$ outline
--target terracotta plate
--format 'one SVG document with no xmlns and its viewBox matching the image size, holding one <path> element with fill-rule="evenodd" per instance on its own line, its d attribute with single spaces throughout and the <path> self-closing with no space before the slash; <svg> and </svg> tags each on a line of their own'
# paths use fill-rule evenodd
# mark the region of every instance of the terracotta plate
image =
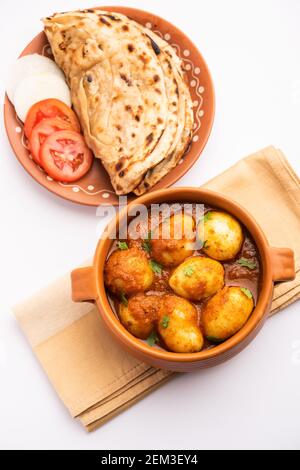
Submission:
<svg viewBox="0 0 300 470">
<path fill-rule="evenodd" d="M 201 54 L 187 36 L 167 21 L 151 13 L 131 8 L 109 6 L 100 8 L 122 13 L 153 30 L 171 44 L 182 59 L 186 70 L 191 93 L 194 103 L 195 125 L 192 143 L 187 153 L 178 166 L 160 181 L 153 189 L 159 189 L 168 187 L 173 184 L 187 172 L 199 157 L 207 141 L 212 127 L 214 116 L 214 92 L 212 80 L 207 66 Z M 4 115 L 6 128 L 9 140 L 16 156 L 28 173 L 39 183 L 52 192 L 66 199 L 77 203 L 94 206 L 105 204 L 118 204 L 118 198 L 114 192 L 107 174 L 100 162 L 95 160 L 92 168 L 88 174 L 75 183 L 67 184 L 54 181 L 39 167 L 34 163 L 29 154 L 23 132 L 23 126 L 17 117 L 13 106 L 5 96 Z M 34 38 L 21 54 L 39 53 L 51 57 L 51 50 L 43 32 Z M 136 196 L 131 195 L 128 199 L 132 199 Z"/>
</svg>

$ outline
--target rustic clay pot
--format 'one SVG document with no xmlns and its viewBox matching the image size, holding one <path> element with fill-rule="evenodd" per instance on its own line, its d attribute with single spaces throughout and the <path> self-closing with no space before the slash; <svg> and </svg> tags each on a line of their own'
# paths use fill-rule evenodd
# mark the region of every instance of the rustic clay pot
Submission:
<svg viewBox="0 0 300 470">
<path fill-rule="evenodd" d="M 103 238 L 99 241 L 92 266 L 78 269 L 72 272 L 72 297 L 75 302 L 88 301 L 95 301 L 105 324 L 115 339 L 128 351 L 142 361 L 154 367 L 164 369 L 181 372 L 187 372 L 192 370 L 214 366 L 224 362 L 243 350 L 255 337 L 262 327 L 269 314 L 272 298 L 274 282 L 292 280 L 295 276 L 294 256 L 292 249 L 284 248 L 270 247 L 263 232 L 254 219 L 244 208 L 225 196 L 205 189 L 187 188 L 171 188 L 173 189 L 160 190 L 150 193 L 135 200 L 125 208 L 121 212 L 111 224 Z M 128 208 L 138 204 L 144 204 L 148 206 L 153 203 L 162 203 L 164 202 L 191 202 L 202 203 L 226 211 L 234 216 L 248 229 L 256 244 L 260 255 L 262 274 L 260 293 L 257 304 L 249 320 L 239 332 L 225 342 L 210 349 L 204 350 L 198 353 L 182 354 L 170 352 L 156 347 L 152 347 L 131 335 L 122 325 L 113 311 L 108 299 L 104 284 L 103 272 L 105 261 L 113 243 L 108 234 L 127 217 Z"/>
</svg>

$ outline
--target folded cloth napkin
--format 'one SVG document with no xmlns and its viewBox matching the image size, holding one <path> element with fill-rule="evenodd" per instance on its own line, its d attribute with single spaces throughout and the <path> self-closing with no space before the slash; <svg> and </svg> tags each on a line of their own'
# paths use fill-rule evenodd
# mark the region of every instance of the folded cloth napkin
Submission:
<svg viewBox="0 0 300 470">
<path fill-rule="evenodd" d="M 77 417 L 88 431 L 92 431 L 114 416 L 140 399 L 176 374 L 154 369 L 125 353 L 102 325 L 102 321 L 96 307 L 90 303 L 77 304 L 71 302 L 70 276 L 67 275 L 22 304 L 14 308 L 14 312 L 33 350 L 58 394 L 73 417 Z M 273 147 L 269 147 L 244 159 L 208 183 L 204 187 L 226 194 L 241 204 L 252 213 L 265 232 L 272 246 L 285 246 L 294 249 L 297 275 L 293 281 L 276 285 L 272 307 L 272 315 L 300 297 L 300 181 L 281 152 Z"/>
</svg>

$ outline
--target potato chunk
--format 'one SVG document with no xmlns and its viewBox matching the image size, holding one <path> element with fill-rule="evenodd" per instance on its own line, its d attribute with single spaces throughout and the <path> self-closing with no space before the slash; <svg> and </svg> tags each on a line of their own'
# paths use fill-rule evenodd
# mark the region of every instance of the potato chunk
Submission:
<svg viewBox="0 0 300 470">
<path fill-rule="evenodd" d="M 119 317 L 121 322 L 128 331 L 136 337 L 142 339 L 147 339 L 154 329 L 158 314 L 159 304 L 159 296 L 155 295 L 149 295 L 139 294 L 132 297 L 128 300 L 128 305 L 120 304 L 119 309 Z"/>
<path fill-rule="evenodd" d="M 204 241 L 203 252 L 211 258 L 221 261 L 229 260 L 235 258 L 241 249 L 244 239 L 242 228 L 239 222 L 229 214 L 218 211 L 209 211 L 204 218 Z M 200 224 L 198 227 L 198 234 L 199 238 L 203 237 L 202 232 L 203 228 Z"/>
<path fill-rule="evenodd" d="M 209 297 L 217 293 L 224 285 L 224 268 L 220 262 L 207 258 L 198 256 L 189 258 L 176 268 L 169 280 L 169 284 L 170 286 L 176 294 L 191 300 L 201 300 Z"/>
<path fill-rule="evenodd" d="M 120 250 L 114 251 L 108 259 L 105 266 L 104 277 L 106 286 L 114 295 L 133 295 L 142 292 L 144 292 L 150 288 L 154 279 L 154 275 L 146 255 L 145 252 L 135 247 L 125 250 Z"/>
<path fill-rule="evenodd" d="M 199 352 L 203 346 L 203 336 L 198 325 L 198 317 L 196 308 L 188 301 L 174 295 L 166 295 L 160 306 L 158 318 L 158 332 L 164 344 L 168 350 L 179 353 L 188 353 Z"/>
<path fill-rule="evenodd" d="M 206 338 L 214 342 L 222 342 L 235 334 L 243 327 L 249 318 L 254 308 L 254 303 L 252 295 L 248 289 L 237 287 L 225 287 L 208 301 L 202 312 L 202 324 Z"/>
<path fill-rule="evenodd" d="M 161 223 L 158 229 L 153 233 L 151 244 L 152 250 L 151 252 L 152 256 L 157 262 L 166 267 L 173 267 L 177 266 L 188 257 L 192 255 L 194 249 L 193 245 L 195 240 L 195 222 L 192 216 L 180 213 L 172 216 Z"/>
</svg>

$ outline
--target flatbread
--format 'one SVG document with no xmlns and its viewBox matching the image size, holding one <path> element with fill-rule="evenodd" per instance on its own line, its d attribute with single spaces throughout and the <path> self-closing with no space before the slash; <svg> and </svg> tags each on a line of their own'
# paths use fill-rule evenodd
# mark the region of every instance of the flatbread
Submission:
<svg viewBox="0 0 300 470">
<path fill-rule="evenodd" d="M 177 116 L 177 131 L 173 136 L 172 143 L 168 151 L 161 160 L 159 164 L 155 165 L 147 172 L 139 185 L 133 192 L 137 195 L 141 195 L 145 193 L 174 168 L 179 162 L 189 146 L 193 131 L 194 120 L 193 107 L 192 101 L 189 90 L 185 82 L 185 73 L 182 62 L 171 45 L 148 28 L 134 22 L 141 31 L 143 31 L 151 40 L 156 50 L 160 52 L 158 55 L 165 77 L 165 82 L 167 93 L 175 83 L 175 93 L 169 93 L 168 99 L 173 101 L 175 105 L 175 110 L 173 107 L 173 115 Z M 126 21 L 125 15 L 117 14 L 121 17 Z M 177 108 L 174 101 L 177 97 Z M 127 18 L 127 21 L 133 22 Z"/>
<path fill-rule="evenodd" d="M 57 14 L 44 19 L 45 31 L 52 49 L 55 60 L 65 74 L 70 87 L 73 105 L 79 117 L 87 144 L 102 162 L 110 177 L 113 186 L 117 194 L 126 194 L 135 190 L 136 194 L 142 194 L 155 184 L 180 159 L 190 137 L 186 126 L 190 126 L 187 114 L 190 97 L 188 89 L 184 82 L 184 75 L 179 57 L 171 47 L 149 30 L 121 14 L 107 12 L 96 9 Z"/>
<path fill-rule="evenodd" d="M 147 30 L 147 34 L 156 42 L 164 54 L 168 55 L 171 60 L 175 76 L 178 84 L 179 94 L 181 104 L 179 107 L 179 122 L 178 133 L 171 148 L 168 156 L 156 166 L 148 171 L 139 186 L 133 191 L 137 195 L 141 195 L 144 193 L 156 184 L 174 168 L 177 166 L 189 146 L 192 137 L 194 121 L 193 105 L 189 90 L 185 82 L 185 74 L 181 60 L 170 45 L 151 30 Z"/>
</svg>

